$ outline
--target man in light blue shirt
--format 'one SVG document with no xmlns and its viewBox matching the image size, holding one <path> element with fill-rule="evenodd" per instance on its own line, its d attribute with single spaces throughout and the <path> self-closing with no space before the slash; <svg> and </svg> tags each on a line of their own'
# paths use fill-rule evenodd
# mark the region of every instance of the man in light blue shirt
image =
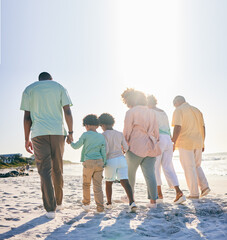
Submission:
<svg viewBox="0 0 227 240">
<path fill-rule="evenodd" d="M 47 212 L 46 216 L 49 218 L 54 218 L 56 207 L 61 208 L 63 195 L 63 162 L 62 158 L 63 156 L 66 132 L 63 121 L 63 110 L 69 133 L 69 139 L 73 140 L 73 121 L 70 107 L 72 103 L 65 88 L 58 83 L 54 81 L 49 73 L 44 72 L 39 75 L 39 81 L 33 83 L 26 88 L 23 93 L 20 110 L 24 110 L 25 149 L 30 153 L 33 153 L 33 147 L 36 162 L 41 181 L 41 187 L 44 206 Z M 31 133 L 31 140 L 30 140 L 30 131 Z"/>
</svg>

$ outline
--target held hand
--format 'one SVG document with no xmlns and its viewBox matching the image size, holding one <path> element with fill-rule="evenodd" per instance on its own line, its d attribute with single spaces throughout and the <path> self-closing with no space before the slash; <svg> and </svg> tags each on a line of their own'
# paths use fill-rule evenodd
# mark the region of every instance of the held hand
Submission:
<svg viewBox="0 0 227 240">
<path fill-rule="evenodd" d="M 66 143 L 67 142 L 68 144 L 72 144 L 70 143 L 73 142 L 73 138 L 72 134 L 69 134 L 67 137 Z"/>
<path fill-rule="evenodd" d="M 30 140 L 26 140 L 25 143 L 25 145 L 26 151 L 32 154 L 33 154 L 33 146 L 31 141 Z"/>
<path fill-rule="evenodd" d="M 202 152 L 206 151 L 205 150 L 204 146 L 202 149 Z"/>
</svg>

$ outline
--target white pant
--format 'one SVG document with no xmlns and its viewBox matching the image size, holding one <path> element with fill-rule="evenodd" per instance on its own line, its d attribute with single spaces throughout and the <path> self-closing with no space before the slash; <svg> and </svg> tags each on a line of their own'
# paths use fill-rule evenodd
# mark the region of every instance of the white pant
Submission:
<svg viewBox="0 0 227 240">
<path fill-rule="evenodd" d="M 173 147 L 171 139 L 169 135 L 164 134 L 160 134 L 159 140 L 160 139 L 159 145 L 161 149 L 162 154 L 156 157 L 155 170 L 156 180 L 157 182 L 157 186 L 161 186 L 162 185 L 161 176 L 161 165 L 169 187 L 179 186 L 178 180 L 174 169 L 172 161 L 173 151 Z"/>
<path fill-rule="evenodd" d="M 188 150 L 180 148 L 179 149 L 180 161 L 185 174 L 186 181 L 190 192 L 190 196 L 194 197 L 198 197 L 199 195 L 199 191 L 198 186 L 202 192 L 207 186 L 208 188 L 208 183 L 204 173 L 201 167 L 202 153 L 202 149 Z"/>
</svg>

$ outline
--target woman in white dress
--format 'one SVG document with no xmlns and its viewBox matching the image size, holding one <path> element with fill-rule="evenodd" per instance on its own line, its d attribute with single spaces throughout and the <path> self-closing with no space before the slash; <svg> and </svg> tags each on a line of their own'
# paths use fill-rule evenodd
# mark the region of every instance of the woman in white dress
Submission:
<svg viewBox="0 0 227 240">
<path fill-rule="evenodd" d="M 171 136 L 168 118 L 166 113 L 163 110 L 156 107 L 157 103 L 157 102 L 156 98 L 152 95 L 151 95 L 147 97 L 148 107 L 153 110 L 154 110 L 158 123 L 159 127 L 159 145 L 161 149 L 161 155 L 157 156 L 156 159 L 155 168 L 155 172 L 157 184 L 158 198 L 160 202 L 163 201 L 163 196 L 161 188 L 162 183 L 161 178 L 161 166 L 162 168 L 165 176 L 169 187 L 174 188 L 176 192 L 176 197 L 174 201 L 174 203 L 181 203 L 185 201 L 186 199 L 179 187 L 179 184 L 177 176 L 175 172 L 174 167 L 172 162 L 173 152 L 173 145 L 171 140 Z"/>
</svg>

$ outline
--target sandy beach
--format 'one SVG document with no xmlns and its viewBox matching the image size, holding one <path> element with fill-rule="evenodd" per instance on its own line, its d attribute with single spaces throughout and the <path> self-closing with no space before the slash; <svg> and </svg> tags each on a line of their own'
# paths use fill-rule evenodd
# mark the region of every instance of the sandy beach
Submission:
<svg viewBox="0 0 227 240">
<path fill-rule="evenodd" d="M 30 176 L 0 179 L 0 190 L 1 194 L 0 209 L 0 239 L 96 239 L 155 239 L 227 239 L 227 189 L 226 158 L 215 161 L 205 161 L 203 164 L 212 191 L 207 197 L 197 200 L 188 200 L 184 205 L 174 205 L 173 202 L 175 194 L 173 190 L 168 188 L 164 179 L 163 191 L 165 199 L 163 204 L 158 204 L 157 209 L 150 209 L 146 208 L 147 199 L 146 192 L 146 186 L 140 170 L 138 171 L 135 196 L 138 207 L 137 213 L 127 213 L 127 204 L 120 201 L 120 199 L 124 194 L 122 187 L 117 182 L 113 187 L 113 192 L 114 208 L 110 210 L 106 210 L 104 215 L 96 215 L 94 201 L 90 212 L 84 212 L 81 207 L 82 193 L 82 180 L 81 176 L 82 168 L 80 164 L 64 166 L 64 204 L 65 208 L 57 213 L 56 218 L 52 220 L 47 219 L 42 204 L 39 176 L 36 169 L 28 175 Z M 188 193 L 182 169 L 178 168 L 178 177 L 185 195 L 189 194 Z M 179 161 L 174 160 L 175 167 L 178 167 Z M 215 173 L 214 170 L 217 165 L 220 170 Z M 8 170 L 0 170 L 3 172 Z"/>
</svg>

